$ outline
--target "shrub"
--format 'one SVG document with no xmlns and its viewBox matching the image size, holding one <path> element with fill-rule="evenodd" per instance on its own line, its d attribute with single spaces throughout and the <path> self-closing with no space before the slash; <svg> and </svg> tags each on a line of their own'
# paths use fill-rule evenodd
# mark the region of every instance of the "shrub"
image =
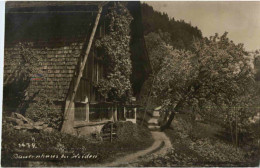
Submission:
<svg viewBox="0 0 260 168">
<path fill-rule="evenodd" d="M 30 132 L 25 131 L 15 130 L 12 125 L 4 122 L 3 127 L 3 134 L 2 138 L 3 138 L 2 142 L 3 146 L 3 151 L 9 152 L 13 152 L 17 150 L 19 147 L 18 143 L 19 144 L 24 143 L 35 143 L 37 147 L 38 148 L 24 148 L 23 151 L 34 152 L 55 152 L 60 153 L 61 151 L 59 147 L 64 145 L 65 151 L 63 152 L 76 152 L 74 151 L 80 148 L 80 149 L 88 143 L 93 143 L 93 139 L 85 137 L 76 137 L 72 135 L 66 134 L 56 131 L 50 132 L 46 132 L 42 131 L 38 133 Z"/>
<path fill-rule="evenodd" d="M 85 161 L 81 159 L 72 161 L 61 160 L 54 163 L 50 163 L 49 162 L 50 166 L 65 165 L 61 162 L 66 162 L 65 164 L 73 166 L 86 165 L 93 162 L 98 163 L 109 161 L 111 161 L 119 156 L 142 149 L 143 149 L 151 145 L 153 141 L 150 133 L 148 129 L 139 126 L 130 122 L 117 122 L 116 124 L 118 127 L 118 139 L 112 142 L 100 141 L 97 139 L 89 137 L 77 137 L 72 135 L 64 134 L 60 132 L 56 131 L 50 132 L 38 132 L 40 133 L 28 132 L 19 130 L 15 130 L 11 124 L 3 122 L 2 151 L 2 165 L 7 166 L 18 166 L 22 163 L 27 163 L 25 162 L 19 162 L 18 164 L 14 164 L 17 160 L 12 159 L 12 155 L 16 153 L 43 154 L 41 153 L 47 154 L 58 155 L 65 154 L 69 155 L 73 153 L 82 155 L 87 154 L 97 155 L 97 159 L 89 160 Z M 28 143 L 31 145 L 34 144 L 38 148 L 19 147 L 19 144 L 25 144 Z"/>
<path fill-rule="evenodd" d="M 143 145 L 146 144 L 151 144 L 152 140 L 153 142 L 152 136 L 148 128 L 144 127 L 141 126 L 133 123 L 129 121 L 125 122 L 116 122 L 115 124 L 118 129 L 117 128 L 117 133 L 118 141 L 122 142 L 133 143 L 139 143 Z"/>
<path fill-rule="evenodd" d="M 189 144 L 189 148 L 195 151 L 200 155 L 205 158 L 205 159 L 207 162 L 220 163 L 234 163 L 245 162 L 245 153 L 240 149 L 233 146 L 217 140 L 214 141 L 208 138 L 204 138 L 196 141 Z"/>
<path fill-rule="evenodd" d="M 54 104 L 53 100 L 48 96 L 45 94 L 40 92 L 37 96 L 37 99 L 36 99 L 33 104 L 32 102 L 26 110 L 25 116 L 33 120 L 34 121 L 43 121 L 46 123 L 51 127 L 58 130 L 60 128 L 63 118 L 62 119 L 63 115 L 61 108 L 57 108 L 58 106 Z"/>
</svg>

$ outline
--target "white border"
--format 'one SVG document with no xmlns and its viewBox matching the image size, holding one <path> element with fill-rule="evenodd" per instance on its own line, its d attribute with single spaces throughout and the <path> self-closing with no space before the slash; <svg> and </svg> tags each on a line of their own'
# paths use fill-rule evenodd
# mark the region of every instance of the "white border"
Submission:
<svg viewBox="0 0 260 168">
<path fill-rule="evenodd" d="M 1 156 L 2 136 L 2 111 L 3 105 L 2 107 L 3 99 L 3 74 L 4 56 L 4 36 L 5 18 L 5 1 L 0 1 L 0 123 L 0 134 L 1 138 L 0 145 L 0 158 L 1 160 Z"/>
</svg>

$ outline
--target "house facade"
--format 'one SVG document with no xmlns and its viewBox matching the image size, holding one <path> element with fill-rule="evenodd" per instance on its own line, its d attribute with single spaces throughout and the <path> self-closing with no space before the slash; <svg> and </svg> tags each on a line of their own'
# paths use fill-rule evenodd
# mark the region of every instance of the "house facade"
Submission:
<svg viewBox="0 0 260 168">
<path fill-rule="evenodd" d="M 141 87 L 144 81 L 148 76 L 150 72 L 150 68 L 149 59 L 145 47 L 141 24 L 140 6 L 140 2 L 128 2 L 124 3 L 134 18 L 131 25 L 131 56 L 133 71 L 131 79 L 134 95 L 131 102 L 124 103 L 120 102 L 107 102 L 98 92 L 95 84 L 104 77 L 107 68 L 102 59 L 102 53 L 92 44 L 88 53 L 87 51 L 90 43 L 106 35 L 107 31 L 105 16 L 107 12 L 109 3 L 99 2 L 37 2 L 7 2 L 6 7 L 6 27 L 4 75 L 5 84 L 14 81 L 12 75 L 19 72 L 19 66 L 14 67 L 13 60 L 16 60 L 19 64 L 22 60 L 21 48 L 21 44 L 30 44 L 28 49 L 35 54 L 40 55 L 42 59 L 37 63 L 38 67 L 42 73 L 32 75 L 31 79 L 28 85 L 27 99 L 32 99 L 39 91 L 50 97 L 52 97 L 56 107 L 62 113 L 69 112 L 68 116 L 71 120 L 70 125 L 72 129 L 69 133 L 81 135 L 86 135 L 100 130 L 104 124 L 110 121 L 122 121 L 130 120 L 136 123 L 136 115 L 137 109 L 133 105 L 138 99 Z M 16 88 L 12 87 L 4 93 L 4 98 L 7 102 L 11 102 L 12 97 L 16 94 Z M 87 53 L 87 59 L 81 77 L 78 76 L 84 60 Z M 96 29 L 95 22 L 98 15 L 98 11 L 101 6 L 102 10 Z M 95 28 L 95 32 L 93 41 L 91 39 L 91 34 Z M 12 111 L 12 104 L 5 107 L 8 110 Z M 78 77 L 81 80 L 77 83 Z"/>
</svg>

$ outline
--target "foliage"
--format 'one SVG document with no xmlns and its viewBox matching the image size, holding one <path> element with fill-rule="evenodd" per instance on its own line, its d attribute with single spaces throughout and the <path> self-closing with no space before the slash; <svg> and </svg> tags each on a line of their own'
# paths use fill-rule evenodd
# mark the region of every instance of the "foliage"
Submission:
<svg viewBox="0 0 260 168">
<path fill-rule="evenodd" d="M 63 121 L 63 117 L 62 108 L 57 108 L 58 106 L 54 104 L 54 102 L 51 97 L 50 97 L 43 92 L 39 92 L 36 99 L 31 103 L 30 104 L 26 110 L 26 116 L 34 121 L 42 121 L 46 123 L 51 127 L 57 129 L 58 131 Z"/>
<path fill-rule="evenodd" d="M 146 45 L 148 53 L 152 68 L 153 72 L 154 73 L 158 72 L 162 67 L 162 61 L 163 61 L 165 56 L 170 55 L 170 51 L 169 46 L 170 41 L 169 36 L 170 36 L 169 33 L 165 32 L 159 31 L 159 33 L 152 32 L 145 36 Z"/>
<path fill-rule="evenodd" d="M 168 33 L 159 32 L 161 33 L 150 33 L 145 37 L 149 55 L 151 62 L 153 70 L 153 77 L 149 79 L 151 84 L 154 79 L 152 86 L 153 93 L 152 91 L 152 97 L 155 98 L 158 104 L 162 105 L 164 112 L 168 113 L 168 111 L 173 109 L 175 105 L 175 101 L 177 102 L 181 97 L 180 93 L 185 90 L 184 86 L 188 85 L 188 80 L 192 80 L 196 75 L 196 69 L 195 71 L 196 66 L 192 66 L 192 62 L 195 56 L 190 51 L 178 50 L 174 49 L 169 43 L 167 37 L 168 37 Z"/>
<path fill-rule="evenodd" d="M 71 166 L 85 166 L 92 163 L 102 163 L 116 159 L 120 154 L 120 156 L 146 148 L 152 144 L 153 140 L 150 133 L 148 129 L 141 127 L 129 122 L 121 122 L 115 123 L 120 127 L 118 139 L 112 142 L 106 141 L 101 141 L 98 139 L 90 137 L 78 137 L 71 135 L 62 133 L 58 131 L 33 133 L 34 132 L 24 132 L 20 130 L 15 130 L 12 125 L 5 122 L 3 122 L 2 151 L 3 152 L 2 165 L 9 166 L 16 162 L 11 158 L 14 153 L 44 154 L 59 155 L 63 154 L 68 155 L 77 154 L 84 155 L 88 154 L 97 155 L 97 159 L 90 159 L 86 160 L 82 159 L 70 160 L 57 160 L 54 162 L 50 162 L 48 167 L 51 166 L 60 166 L 64 165 Z M 18 147 L 22 143 L 35 144 L 37 148 Z M 128 126 L 134 132 L 127 131 Z M 18 164 L 13 166 L 20 165 Z"/>
<path fill-rule="evenodd" d="M 254 65 L 256 70 L 256 74 L 255 75 L 256 81 L 260 81 L 260 49 L 258 52 L 258 49 L 255 53 L 254 51 L 254 56 L 255 60 L 254 61 Z"/>
<path fill-rule="evenodd" d="M 180 50 L 175 50 L 168 45 L 168 54 L 164 55 L 164 56 L 159 69 L 155 77 L 155 81 L 153 90 L 153 94 L 163 106 L 163 110 L 167 113 L 170 112 L 174 115 L 175 111 L 180 111 L 189 106 L 193 111 L 200 112 L 206 111 L 210 108 L 218 109 L 219 114 L 214 115 L 224 120 L 225 117 L 233 116 L 232 122 L 234 121 L 234 117 L 240 110 L 240 121 L 235 120 L 241 125 L 244 125 L 253 114 L 253 111 L 245 111 L 250 104 L 251 99 L 249 97 L 253 98 L 254 90 L 253 86 L 254 82 L 254 73 L 253 68 L 250 63 L 250 59 L 242 44 L 235 44 L 227 38 L 227 33 L 224 33 L 220 38 L 217 34 L 209 39 L 195 40 L 193 44 L 193 52 Z M 168 127 L 172 119 L 172 114 L 168 121 Z M 236 109 L 233 113 L 230 108 Z M 228 121 L 224 123 L 228 126 Z M 224 111 L 228 113 L 221 113 Z M 212 110 L 211 112 L 217 112 Z"/>
<path fill-rule="evenodd" d="M 40 55 L 36 55 L 32 49 L 31 49 L 33 45 L 32 43 L 18 43 L 14 48 L 18 49 L 18 54 L 13 54 L 7 57 L 5 57 L 5 61 L 7 65 L 12 65 L 9 67 L 11 72 L 7 74 L 8 73 L 5 73 L 4 78 L 4 111 L 7 112 L 10 110 L 13 111 L 22 111 L 23 114 L 26 100 L 28 97 L 26 96 L 28 87 L 30 82 L 30 79 L 33 75 L 38 73 L 39 62 L 43 59 Z"/>
<path fill-rule="evenodd" d="M 126 122 L 116 122 L 115 124 L 118 129 L 117 130 L 117 134 L 118 140 L 127 143 L 139 143 L 144 145 L 147 144 L 152 144 L 153 140 L 152 136 L 148 128 L 146 128 L 136 124 L 131 123 L 133 122 L 128 121 Z M 130 137 L 132 138 L 129 138 Z"/>
<path fill-rule="evenodd" d="M 197 71 L 195 70 L 196 66 L 192 66 L 192 62 L 191 62 L 194 57 L 194 56 L 191 52 L 175 50 L 169 49 L 171 50 L 170 55 L 166 56 L 165 57 L 162 64 L 162 67 L 155 77 L 154 92 L 153 92 L 155 96 L 157 96 L 160 101 L 162 105 L 164 110 L 171 110 L 175 107 L 177 103 L 183 99 L 184 99 L 184 96 L 189 88 L 190 83 L 195 80 L 196 75 Z"/>
<path fill-rule="evenodd" d="M 130 77 L 132 70 L 132 66 L 130 56 L 130 46 L 129 48 L 130 38 L 129 34 L 130 32 L 130 25 L 132 18 L 128 10 L 119 2 L 117 4 L 115 1 L 114 6 L 110 7 L 108 14 L 106 16 L 109 23 L 108 27 L 109 29 L 107 34 L 95 43 L 96 47 L 104 53 L 103 59 L 106 67 L 105 77 L 99 81 L 96 85 L 100 94 L 109 100 L 120 100 L 125 99 L 125 100 L 131 96 L 131 90 Z"/>
<path fill-rule="evenodd" d="M 40 154 L 44 153 L 47 154 L 55 155 L 67 153 L 79 153 L 83 154 L 90 151 L 84 145 L 92 143 L 93 140 L 85 138 L 81 138 L 66 134 L 63 134 L 57 131 L 49 132 L 43 132 L 43 131 L 39 133 L 25 132 L 19 130 L 15 130 L 10 124 L 4 122 L 3 127 L 2 147 L 2 151 L 5 157 L 3 158 L 2 163 L 5 164 L 10 165 L 13 159 L 11 158 L 14 153 L 21 153 Z M 22 147 L 18 144 L 26 144 L 24 145 L 30 144 L 30 147 Z M 34 144 L 35 148 L 32 147 L 32 144 Z M 91 154 L 96 154 L 95 152 Z"/>
<path fill-rule="evenodd" d="M 5 75 L 4 92 L 4 105 L 9 107 L 4 108 L 4 112 L 8 111 L 11 106 L 11 113 L 14 107 L 17 112 L 24 114 L 35 121 L 43 121 L 49 124 L 52 128 L 58 129 L 62 121 L 62 113 L 61 109 L 55 106 L 54 99 L 61 95 L 60 90 L 55 87 L 59 87 L 59 82 L 53 82 L 51 78 L 47 78 L 47 71 L 44 71 L 41 64 L 46 58 L 46 51 L 39 53 L 34 49 L 33 43 L 23 43 L 19 43 L 15 47 L 18 51 L 18 55 L 12 55 L 5 59 L 11 67 L 11 71 L 10 75 Z M 39 89 L 35 89 L 31 87 L 32 82 L 37 82 L 37 85 L 46 86 Z M 38 81 L 32 81 L 32 79 L 39 74 L 42 76 L 42 80 Z M 47 88 L 49 82 L 52 82 L 56 84 L 54 88 Z M 50 90 L 55 94 L 49 95 L 45 93 L 46 89 Z M 14 94 L 11 90 L 16 89 Z"/>
<path fill-rule="evenodd" d="M 38 55 L 30 48 L 34 47 L 32 43 L 19 43 L 14 47 L 17 48 L 19 52 L 18 57 L 16 56 L 18 55 L 12 55 L 12 56 L 5 59 L 5 61 L 7 61 L 9 65 L 14 65 L 10 67 L 12 72 L 11 71 L 11 75 L 6 75 L 4 80 L 4 84 L 6 84 L 11 82 L 14 80 L 25 80 L 23 81 L 29 80 L 30 77 L 38 72 L 38 69 L 40 61 L 44 58 L 39 55 Z"/>
<path fill-rule="evenodd" d="M 257 88 L 254 85 L 254 71 L 250 62 L 252 61 L 249 54 L 243 49 L 243 45 L 241 44 L 236 45 L 226 37 L 227 33 L 220 37 L 217 34 L 208 41 L 208 46 L 201 50 L 199 46 L 195 42 L 195 52 L 199 52 L 202 56 L 203 52 L 213 55 L 213 59 L 210 57 L 206 58 L 203 68 L 205 67 L 210 70 L 208 74 L 208 81 L 204 80 L 204 82 L 211 87 L 203 87 L 208 90 L 202 90 L 198 92 L 203 94 L 208 93 L 204 100 L 199 102 L 200 108 L 204 111 L 212 112 L 214 117 L 219 119 L 220 123 L 229 130 L 231 136 L 234 143 L 238 145 L 238 141 L 242 139 L 247 130 L 250 123 L 249 118 L 254 116 L 257 111 L 256 107 L 259 96 L 256 91 Z M 204 109 L 206 103 L 208 108 Z M 206 67 L 205 64 L 209 64 Z"/>
<path fill-rule="evenodd" d="M 208 139 L 203 139 L 195 142 L 189 141 L 189 144 L 187 141 L 179 142 L 177 147 L 175 146 L 164 156 L 155 156 L 150 159 L 144 159 L 140 166 L 151 167 L 174 166 L 186 166 L 184 167 L 193 166 L 241 166 L 250 165 L 244 157 L 245 153 L 241 150 L 238 150 L 231 145 L 225 144 L 218 141 L 214 143 Z"/>
<path fill-rule="evenodd" d="M 138 166 L 151 167 L 158 167 L 167 166 L 176 167 L 183 166 L 187 167 L 192 166 L 198 166 L 202 167 L 207 166 L 257 166 L 259 159 L 254 160 L 252 155 L 248 156 L 248 152 L 257 151 L 256 148 L 250 150 L 241 148 L 237 148 L 227 142 L 223 141 L 217 136 L 221 132 L 221 127 L 215 129 L 216 125 L 211 123 L 207 124 L 198 122 L 191 122 L 189 114 L 177 114 L 173 123 L 172 124 L 173 129 L 169 129 L 165 130 L 166 135 L 170 138 L 173 147 L 166 155 L 152 156 L 144 157 L 138 165 Z M 197 129 L 204 133 L 202 137 L 197 135 Z M 194 139 L 192 134 L 198 136 Z M 207 131 L 210 135 L 205 136 Z"/>
<path fill-rule="evenodd" d="M 234 162 L 234 163 L 243 161 L 245 153 L 240 149 L 238 149 L 234 148 L 234 146 L 226 144 L 220 141 L 213 141 L 207 138 L 199 140 L 190 144 L 190 148 L 198 153 L 200 153 L 200 155 L 210 162 Z"/>
<path fill-rule="evenodd" d="M 172 59 L 171 63 L 176 63 L 177 66 L 181 65 L 172 55 L 174 49 L 173 48 L 170 44 L 171 43 L 170 34 L 166 32 L 159 31 L 158 33 L 152 32 L 145 36 L 146 45 L 148 53 L 152 68 L 152 74 L 148 80 L 145 83 L 142 89 L 143 89 L 144 101 L 147 101 L 147 97 L 151 97 L 149 103 L 154 102 L 151 104 L 156 104 L 157 106 L 161 106 L 162 101 L 161 100 L 156 93 L 157 93 L 156 89 L 158 89 L 156 82 L 158 82 L 158 80 L 160 80 L 156 77 L 161 75 L 158 73 L 168 73 L 163 75 L 167 76 L 167 74 L 170 74 L 166 71 L 169 69 L 165 68 L 164 70 L 165 72 L 160 71 L 165 67 L 165 63 L 170 60 L 165 60 L 168 58 Z M 149 94 L 150 90 L 151 90 L 155 91 L 149 96 Z M 149 104 L 149 108 L 150 107 L 154 106 Z M 165 94 L 161 96 L 163 97 Z M 183 58 L 178 57 L 181 59 Z"/>
</svg>

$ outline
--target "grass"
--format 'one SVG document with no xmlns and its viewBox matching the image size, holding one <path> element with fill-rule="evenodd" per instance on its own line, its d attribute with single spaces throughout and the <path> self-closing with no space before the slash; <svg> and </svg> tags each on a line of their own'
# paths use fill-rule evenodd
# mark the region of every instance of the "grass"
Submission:
<svg viewBox="0 0 260 168">
<path fill-rule="evenodd" d="M 153 144 L 153 140 L 150 131 L 146 128 L 137 125 L 130 122 L 119 122 L 115 124 L 118 125 L 117 139 L 112 142 L 105 141 L 101 141 L 97 139 L 88 137 L 78 137 L 61 133 L 57 131 L 49 133 L 45 132 L 36 133 L 24 132 L 12 129 L 11 125 L 3 125 L 2 158 L 2 165 L 5 166 L 75 166 L 85 166 L 98 163 L 98 164 L 102 163 L 109 162 L 117 158 L 146 148 Z M 21 160 L 12 158 L 15 153 L 26 155 L 33 154 L 35 155 L 40 154 L 50 154 L 54 155 L 55 154 L 60 156 L 63 154 L 71 157 L 71 156 L 78 153 L 80 157 L 88 154 L 97 155 L 97 158 L 73 159 L 60 159 L 60 157 L 57 159 L 40 159 L 32 161 L 24 159 Z M 35 143 L 38 148 L 18 147 L 22 142 L 27 143 Z M 32 137 L 34 137 L 35 141 L 32 141 Z"/>
<path fill-rule="evenodd" d="M 165 132 L 170 139 L 174 148 L 176 153 L 183 154 L 188 157 L 195 158 L 191 165 L 204 166 L 256 166 L 257 163 L 245 157 L 247 152 L 240 148 L 234 147 L 231 143 L 226 140 L 223 140 L 223 136 L 220 135 L 223 133 L 223 128 L 215 123 L 199 122 L 189 120 L 185 114 L 176 116 L 177 123 L 175 122 L 172 123 L 172 129 L 165 130 Z"/>
<path fill-rule="evenodd" d="M 191 120 L 188 115 L 182 114 L 177 114 L 172 124 L 170 129 L 165 130 L 166 135 L 170 138 L 173 148 L 164 156 L 157 156 L 140 162 L 139 166 L 151 167 L 163 167 L 184 166 L 188 167 L 193 166 L 231 166 L 258 166 L 259 162 L 259 158 L 255 158 L 247 157 L 248 150 L 244 150 L 243 148 L 236 148 L 229 142 L 222 140 L 219 136 L 223 130 L 220 126 L 215 123 L 199 122 Z M 253 150 L 257 151 L 256 149 Z"/>
</svg>

